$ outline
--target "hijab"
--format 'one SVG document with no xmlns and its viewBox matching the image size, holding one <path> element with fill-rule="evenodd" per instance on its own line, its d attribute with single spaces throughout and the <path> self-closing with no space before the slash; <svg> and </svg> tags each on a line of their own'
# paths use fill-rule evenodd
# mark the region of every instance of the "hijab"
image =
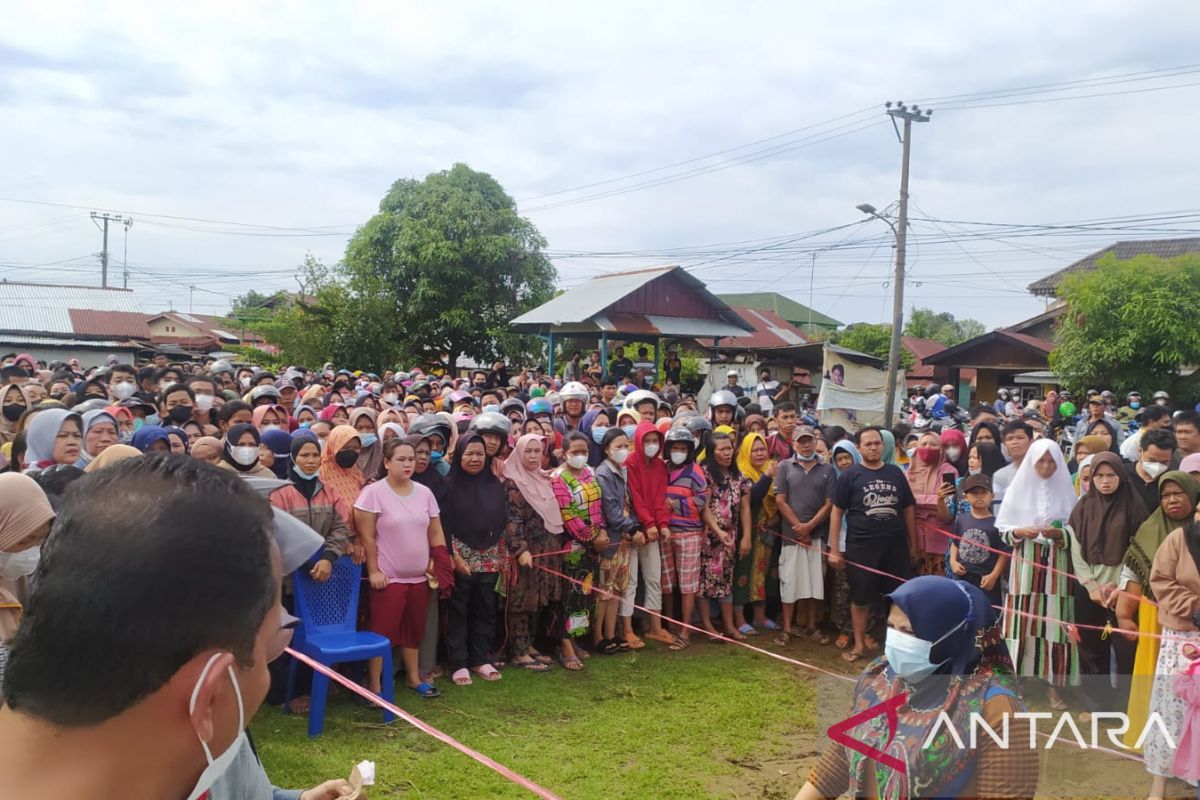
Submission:
<svg viewBox="0 0 1200 800">
<path fill-rule="evenodd" d="M 118 443 L 107 448 L 94 458 L 83 470 L 87 473 L 93 473 L 118 463 L 127 459 L 141 456 L 142 452 L 132 446 Z"/>
<path fill-rule="evenodd" d="M 839 451 L 843 451 L 849 453 L 853 460 L 854 465 L 861 464 L 861 456 L 855 445 L 848 439 L 842 439 L 835 443 L 831 449 L 830 458 L 835 471 L 836 476 L 840 477 L 844 471 L 836 467 L 836 456 Z"/>
<path fill-rule="evenodd" d="M 0 478 L 0 549 L 10 547 L 55 518 L 55 514 L 45 493 L 33 478 L 21 473 L 1 473 Z"/>
<path fill-rule="evenodd" d="M 332 424 L 332 420 L 334 415 L 338 409 L 347 410 L 339 403 L 327 403 L 321 410 L 318 415 L 319 421 L 328 422 Z"/>
<path fill-rule="evenodd" d="M 96 409 L 82 414 L 82 423 L 83 443 L 81 449 L 81 457 L 77 465 L 83 468 L 95 458 L 87 452 L 87 436 L 90 429 L 97 424 L 109 421 L 119 433 L 119 428 L 115 416 L 106 409 Z"/>
<path fill-rule="evenodd" d="M 381 473 L 383 462 L 382 442 L 379 438 L 380 433 L 377 422 L 377 411 L 368 407 L 357 407 L 349 412 L 349 425 L 353 428 L 358 420 L 365 416 L 371 421 L 376 437 L 376 442 L 368 446 L 364 442 L 358 458 L 357 465 L 364 476 L 375 476 Z"/>
<path fill-rule="evenodd" d="M 966 438 L 962 432 L 956 429 L 944 429 L 940 435 L 945 462 L 954 467 L 959 476 L 965 476 L 968 471 L 967 462 L 969 449 L 967 445 Z M 945 452 L 948 447 L 957 447 L 960 452 L 958 459 L 951 460 Z"/>
<path fill-rule="evenodd" d="M 983 441 L 971 445 L 976 451 L 981 463 L 981 473 L 990 478 L 994 477 L 995 473 L 1007 465 L 1007 463 L 999 446 L 991 442 Z"/>
<path fill-rule="evenodd" d="M 919 498 L 918 503 L 927 503 L 930 496 L 936 497 L 943 473 L 954 470 L 952 466 L 945 462 L 939 441 L 939 449 L 937 461 L 932 464 L 926 463 L 916 452 L 910 460 L 909 466 L 905 474 L 913 494 Z M 922 434 L 918 441 L 925 438 L 926 434 Z"/>
<path fill-rule="evenodd" d="M 895 436 L 892 431 L 883 428 L 880 433 L 883 444 L 882 459 L 882 463 L 887 464 L 896 464 L 896 443 Z"/>
<path fill-rule="evenodd" d="M 319 440 L 309 436 L 295 436 L 291 441 L 288 460 L 286 462 L 286 478 L 306 500 L 311 500 L 321 486 L 319 477 L 312 479 L 306 479 L 297 472 L 295 465 L 296 456 L 305 445 L 314 444 L 320 452 Z M 277 454 L 276 465 L 280 462 Z"/>
<path fill-rule="evenodd" d="M 766 419 L 762 415 L 756 414 L 749 414 L 741 421 L 741 430 L 746 431 L 750 430 L 749 426 L 754 423 L 760 424 L 764 432 L 764 437 L 768 428 Z"/>
<path fill-rule="evenodd" d="M 160 440 L 166 442 L 169 450 L 170 443 L 168 435 L 166 431 L 163 427 L 155 425 L 144 425 L 142 428 L 135 432 L 132 441 L 132 445 L 138 450 L 143 453 L 148 452 L 151 445 Z"/>
<path fill-rule="evenodd" d="M 1047 526 L 1054 522 L 1066 523 L 1077 500 L 1073 485 L 1060 449 L 1052 440 L 1038 439 L 1031 444 L 1001 502 L 996 521 L 997 527 L 1002 531 L 1031 526 Z M 1049 479 L 1043 479 L 1035 473 L 1034 464 L 1049 452 L 1057 468 Z"/>
<path fill-rule="evenodd" d="M 261 431 L 263 424 L 263 420 L 268 412 L 274 412 L 277 416 L 281 416 L 284 418 L 278 423 L 285 431 L 288 427 L 289 414 L 284 406 L 276 404 L 266 404 L 260 406 L 254 407 L 252 411 L 252 419 L 254 426 Z"/>
<path fill-rule="evenodd" d="M 222 450 L 222 460 L 229 466 L 240 473 L 247 473 L 256 469 L 261 463 L 257 460 L 249 465 L 240 464 L 232 457 L 232 449 L 237 446 L 243 436 L 247 433 L 251 434 L 257 447 L 262 444 L 261 436 L 256 426 L 251 423 L 240 423 L 229 427 Z M 147 428 L 143 428 L 139 433 L 144 432 Z"/>
<path fill-rule="evenodd" d="M 1093 488 L 1080 498 L 1071 513 L 1069 521 L 1073 534 L 1079 542 L 1083 556 L 1088 564 L 1114 566 L 1122 564 L 1132 536 L 1148 516 L 1144 501 L 1132 485 L 1118 455 L 1108 452 L 1101 452 L 1093 457 L 1092 465 L 1093 485 L 1096 471 L 1101 465 L 1107 465 L 1115 474 L 1118 482 L 1115 491 L 1107 495 Z"/>
<path fill-rule="evenodd" d="M 1104 450 L 1110 451 L 1119 455 L 1119 450 L 1118 446 L 1120 437 L 1116 426 L 1106 418 L 1102 418 L 1089 423 L 1085 431 L 1085 435 L 1092 435 L 1092 433 L 1098 426 L 1103 425 L 1107 427 L 1110 434 L 1110 442 L 1106 448 L 1101 438 L 1096 443 L 1096 449 L 1090 451 L 1093 455 Z"/>
<path fill-rule="evenodd" d="M 339 467 L 335 460 L 336 454 L 351 441 L 359 438 L 358 432 L 348 425 L 340 425 L 333 428 L 326 440 L 326 445 L 323 451 L 319 474 L 320 480 L 349 506 L 353 505 L 365 483 L 365 476 L 356 465 L 346 468 Z"/>
<path fill-rule="evenodd" d="M 530 470 L 524 466 L 524 454 L 531 444 L 538 441 L 545 446 L 546 438 L 537 434 L 524 434 L 517 441 L 512 454 L 505 462 L 503 475 L 516 485 L 522 496 L 526 501 L 540 516 L 547 531 L 559 535 L 563 530 L 563 523 L 560 509 L 549 480 L 549 473 L 540 469 Z"/>
<path fill-rule="evenodd" d="M 486 457 L 483 469 L 476 475 L 469 475 L 461 466 L 464 453 L 470 444 L 477 442 L 482 446 L 484 441 L 480 435 L 472 432 L 460 436 L 456 444 L 455 455 L 446 483 L 446 505 L 443 509 L 447 531 L 458 541 L 477 551 L 487 550 L 497 543 L 505 530 L 507 519 L 507 503 L 503 485 L 491 471 L 491 457 Z"/>
<path fill-rule="evenodd" d="M 972 429 L 969 442 L 969 446 L 974 446 L 977 441 L 977 435 L 980 429 L 985 428 L 990 432 L 993 438 L 993 442 L 998 449 L 1003 441 L 999 427 L 993 422 L 986 420 L 980 420 Z"/>
<path fill-rule="evenodd" d="M 292 454 L 293 437 L 285 430 L 270 430 L 261 433 L 261 440 L 271 451 L 274 456 L 274 460 L 270 470 L 280 479 L 288 479 Z"/>
<path fill-rule="evenodd" d="M 741 475 L 748 479 L 753 483 L 757 483 L 764 475 L 761 468 L 757 469 L 753 466 L 750 453 L 755 441 L 761 441 L 766 448 L 766 441 L 762 434 L 755 432 L 745 435 L 738 446 L 736 460 L 737 467 Z M 777 505 L 774 492 L 768 491 L 764 497 L 762 503 L 765 518 L 769 519 L 774 517 L 777 512 Z"/>
<path fill-rule="evenodd" d="M 163 428 L 169 437 L 173 436 L 179 439 L 182 443 L 185 455 L 190 451 L 190 443 L 186 431 L 179 427 L 172 426 L 168 426 Z"/>
<path fill-rule="evenodd" d="M 412 480 L 425 486 L 432 491 L 441 509 L 444 500 L 445 478 L 436 469 L 434 464 L 431 460 L 425 470 L 421 472 L 413 471 Z M 417 434 L 411 434 L 406 437 L 406 441 L 416 450 L 417 446 L 423 441 L 427 441 L 427 437 Z"/>
<path fill-rule="evenodd" d="M 929 642 L 937 642 L 930 652 L 930 661 L 938 665 L 935 675 L 966 675 L 974 671 L 981 661 L 982 653 L 977 645 L 978 632 L 996 625 L 999 616 L 985 595 L 977 587 L 941 576 L 921 576 L 907 581 L 885 598 L 899 606 L 909 618 L 914 636 Z"/>
<path fill-rule="evenodd" d="M 1194 453 L 1186 456 L 1181 460 L 1180 471 L 1187 473 L 1195 471 L 1200 472 L 1200 453 Z"/>
<path fill-rule="evenodd" d="M 70 419 L 75 420 L 82 432 L 82 419 L 80 415 L 62 408 L 50 408 L 38 412 L 32 419 L 26 431 L 26 446 L 25 463 L 39 469 L 44 468 L 53 463 L 53 455 L 57 437 L 64 424 Z"/>
<path fill-rule="evenodd" d="M 1180 520 L 1174 520 L 1167 516 L 1161 505 L 1143 522 L 1136 532 L 1125 555 L 1125 563 L 1136 575 L 1144 594 L 1150 601 L 1154 600 L 1150 579 L 1151 567 L 1159 547 L 1170 533 L 1186 525 L 1191 520 L 1200 497 L 1200 486 L 1192 476 L 1181 470 L 1165 472 L 1157 481 L 1160 498 L 1167 484 L 1173 483 L 1184 491 L 1191 505 L 1191 510 Z"/>
</svg>

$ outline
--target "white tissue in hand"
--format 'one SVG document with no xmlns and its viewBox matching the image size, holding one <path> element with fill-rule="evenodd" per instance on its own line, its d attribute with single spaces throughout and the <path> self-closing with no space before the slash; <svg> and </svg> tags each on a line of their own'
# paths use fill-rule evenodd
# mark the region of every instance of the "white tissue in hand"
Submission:
<svg viewBox="0 0 1200 800">
<path fill-rule="evenodd" d="M 362 784 L 366 786 L 374 785 L 375 779 L 375 762 L 365 760 L 356 765 L 359 772 L 362 778 Z"/>
</svg>

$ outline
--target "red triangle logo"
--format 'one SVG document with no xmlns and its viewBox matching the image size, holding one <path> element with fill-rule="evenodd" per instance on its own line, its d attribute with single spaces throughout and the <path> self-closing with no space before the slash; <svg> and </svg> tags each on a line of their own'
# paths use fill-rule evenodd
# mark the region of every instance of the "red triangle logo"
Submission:
<svg viewBox="0 0 1200 800">
<path fill-rule="evenodd" d="M 906 764 L 899 759 L 884 752 L 896 735 L 898 724 L 897 710 L 905 704 L 908 695 L 901 693 L 882 703 L 870 707 L 848 718 L 829 727 L 827 734 L 830 739 L 872 759 L 902 774 L 907 772 Z M 848 732 L 861 724 L 880 715 L 886 715 L 888 724 L 888 737 L 881 750 L 851 737 Z"/>
</svg>

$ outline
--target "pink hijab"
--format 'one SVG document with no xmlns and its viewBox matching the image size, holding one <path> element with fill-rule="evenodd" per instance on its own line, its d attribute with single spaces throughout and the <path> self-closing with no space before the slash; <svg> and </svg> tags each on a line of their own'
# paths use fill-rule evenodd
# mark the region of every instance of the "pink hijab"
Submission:
<svg viewBox="0 0 1200 800">
<path fill-rule="evenodd" d="M 564 530 L 561 512 L 545 470 L 530 470 L 524 467 L 524 453 L 533 441 L 544 443 L 547 438 L 536 434 L 525 434 L 518 439 L 512 454 L 507 458 L 504 468 L 504 476 L 514 482 L 526 501 L 542 518 L 546 530 L 559 535 Z"/>
</svg>

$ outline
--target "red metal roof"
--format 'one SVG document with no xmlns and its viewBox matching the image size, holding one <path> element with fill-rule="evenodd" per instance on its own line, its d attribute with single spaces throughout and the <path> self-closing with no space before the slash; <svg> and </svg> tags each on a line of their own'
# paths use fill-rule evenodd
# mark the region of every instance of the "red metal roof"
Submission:
<svg viewBox="0 0 1200 800">
<path fill-rule="evenodd" d="M 721 342 L 721 349 L 734 348 L 752 350 L 762 350 L 794 347 L 809 343 L 808 337 L 799 329 L 772 311 L 762 310 L 747 307 L 731 306 L 732 310 L 754 327 L 754 331 L 744 336 L 723 338 Z"/>
<path fill-rule="evenodd" d="M 150 332 L 146 321 L 148 316 L 138 312 L 108 311 L 69 308 L 68 312 L 74 334 L 81 336 L 112 337 L 136 339 L 150 339 Z"/>
<path fill-rule="evenodd" d="M 1053 342 L 1026 334 L 1005 331 L 1006 335 L 1031 346 L 1042 350 L 1048 353 L 1052 351 L 1055 346 Z"/>
</svg>

